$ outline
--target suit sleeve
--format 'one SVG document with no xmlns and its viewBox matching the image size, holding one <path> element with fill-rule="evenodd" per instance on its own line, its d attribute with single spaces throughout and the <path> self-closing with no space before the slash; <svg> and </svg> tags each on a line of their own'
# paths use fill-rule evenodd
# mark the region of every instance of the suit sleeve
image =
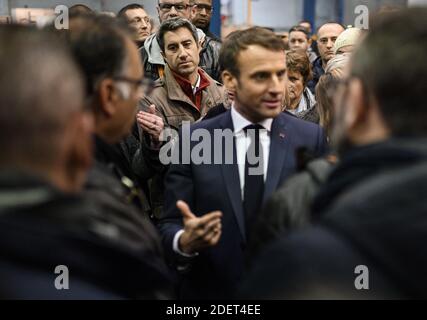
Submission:
<svg viewBox="0 0 427 320">
<path fill-rule="evenodd" d="M 188 205 L 192 211 L 194 207 L 193 194 L 193 184 L 191 164 L 189 163 L 182 163 L 180 156 L 182 152 L 182 134 L 180 130 L 179 136 L 179 140 L 173 150 L 172 162 L 169 166 L 165 179 L 164 209 L 159 220 L 158 227 L 160 231 L 164 248 L 168 258 L 175 262 L 178 260 L 186 259 L 173 251 L 173 241 L 175 234 L 183 228 L 183 218 L 176 206 L 177 200 L 184 200 Z"/>
<path fill-rule="evenodd" d="M 317 142 L 316 151 L 315 149 L 316 156 L 320 157 L 323 156 L 329 152 L 329 146 L 327 141 L 326 136 L 322 127 L 318 126 L 317 133 Z"/>
</svg>

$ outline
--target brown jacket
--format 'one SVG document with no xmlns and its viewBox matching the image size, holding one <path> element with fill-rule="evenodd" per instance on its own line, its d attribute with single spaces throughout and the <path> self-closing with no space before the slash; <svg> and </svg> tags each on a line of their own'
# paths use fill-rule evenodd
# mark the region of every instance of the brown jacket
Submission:
<svg viewBox="0 0 427 320">
<path fill-rule="evenodd" d="M 151 104 L 155 105 L 159 116 L 163 118 L 165 125 L 177 130 L 181 127 L 182 122 L 186 120 L 192 123 L 203 117 L 213 107 L 219 104 L 226 102 L 226 96 L 224 88 L 220 83 L 212 79 L 207 73 L 200 69 L 210 82 L 210 85 L 202 91 L 202 100 L 200 112 L 188 96 L 187 97 L 175 79 L 170 69 L 167 65 L 165 69 L 164 77 L 156 81 L 153 91 L 140 102 L 140 109 L 146 111 Z"/>
<path fill-rule="evenodd" d="M 186 120 L 192 123 L 204 117 L 209 110 L 220 103 L 227 104 L 226 99 L 226 94 L 223 86 L 219 83 L 211 78 L 207 73 L 202 70 L 205 77 L 209 80 L 210 85 L 202 90 L 202 98 L 200 112 L 188 96 L 187 97 L 175 79 L 170 69 L 167 65 L 165 69 L 164 77 L 156 81 L 154 90 L 140 102 L 140 109 L 146 111 L 151 104 L 155 104 L 158 115 L 162 117 L 166 127 L 170 127 L 178 131 L 182 123 Z M 153 214 L 155 218 L 159 218 L 161 215 L 163 203 L 164 183 L 163 185 L 164 175 L 167 167 L 160 165 L 155 175 L 150 182 L 150 196 Z M 148 141 L 139 127 L 142 149 L 149 150 Z M 141 159 L 134 159 L 134 169 L 137 173 L 141 164 Z"/>
</svg>

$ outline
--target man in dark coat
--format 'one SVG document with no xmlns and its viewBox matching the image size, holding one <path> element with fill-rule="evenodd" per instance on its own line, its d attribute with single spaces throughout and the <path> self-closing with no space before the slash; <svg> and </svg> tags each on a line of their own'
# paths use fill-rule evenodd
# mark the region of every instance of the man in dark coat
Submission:
<svg viewBox="0 0 427 320">
<path fill-rule="evenodd" d="M 427 298 L 427 278 L 425 272 L 427 261 L 423 244 L 426 240 L 427 156 L 427 136 L 425 94 L 427 66 L 423 58 L 427 53 L 427 42 L 420 42 L 427 27 L 427 9 L 407 9 L 381 19 L 374 27 L 354 56 L 349 76 L 340 89 L 335 123 L 332 136 L 342 156 L 340 163 L 331 174 L 314 201 L 312 213 L 318 225 L 281 239 L 262 255 L 242 290 L 244 297 L 271 298 L 335 298 L 340 299 L 377 298 Z M 405 42 L 405 50 L 394 50 L 395 43 Z M 395 70 L 402 66 L 400 80 L 396 81 Z M 257 279 L 266 274 L 270 276 L 261 284 Z"/>
<path fill-rule="evenodd" d="M 166 252 L 177 268 L 188 267 L 182 278 L 181 297 L 188 299 L 229 298 L 242 277 L 245 247 L 251 235 L 252 224 L 262 205 L 269 197 L 295 170 L 294 152 L 299 147 L 304 146 L 320 155 L 325 147 L 325 139 L 321 127 L 281 112 L 286 70 L 283 42 L 271 31 L 260 28 L 252 28 L 233 35 L 225 43 L 221 58 L 224 68 L 225 84 L 236 94 L 232 109 L 214 118 L 198 123 L 189 129 L 184 127 L 179 140 L 180 148 L 175 148 L 184 157 L 192 155 L 191 159 L 172 162 L 166 177 L 165 208 L 159 224 Z M 197 156 L 198 141 L 206 146 L 212 156 L 201 163 Z M 217 150 L 218 133 L 226 136 L 222 149 Z M 258 173 L 252 165 L 257 161 L 250 160 L 252 151 L 258 154 Z M 196 136 L 202 133 L 207 140 L 190 139 L 185 130 Z M 188 143 L 191 152 L 181 148 Z"/>
<path fill-rule="evenodd" d="M 110 221 L 102 207 L 79 194 L 86 180 L 86 174 L 92 162 L 92 145 L 93 117 L 84 107 L 85 100 L 83 78 L 68 49 L 57 37 L 47 32 L 20 26 L 0 26 L 0 106 L 0 197 L 0 297 L 12 299 L 65 299 L 158 298 L 167 297 L 169 282 L 167 271 L 161 255 L 159 239 L 155 229 L 147 222 L 141 224 L 138 230 L 143 233 L 133 234 L 136 246 L 130 245 L 132 238 L 129 234 L 120 237 L 123 227 Z"/>
</svg>

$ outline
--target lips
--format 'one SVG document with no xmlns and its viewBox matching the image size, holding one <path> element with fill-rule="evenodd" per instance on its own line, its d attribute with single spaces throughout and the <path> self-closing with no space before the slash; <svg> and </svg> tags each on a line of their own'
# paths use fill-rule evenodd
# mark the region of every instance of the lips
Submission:
<svg viewBox="0 0 427 320">
<path fill-rule="evenodd" d="M 267 108 L 272 109 L 273 109 L 277 108 L 281 106 L 281 100 L 263 100 L 263 104 L 267 106 Z"/>
</svg>

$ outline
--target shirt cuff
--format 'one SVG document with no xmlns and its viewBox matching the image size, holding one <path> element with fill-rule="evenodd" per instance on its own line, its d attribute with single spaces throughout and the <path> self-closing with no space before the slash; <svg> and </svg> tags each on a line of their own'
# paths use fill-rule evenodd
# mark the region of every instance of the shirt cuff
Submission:
<svg viewBox="0 0 427 320">
<path fill-rule="evenodd" d="M 195 257 L 199 255 L 197 252 L 193 254 L 187 254 L 183 252 L 179 249 L 179 240 L 184 231 L 185 230 L 181 229 L 175 235 L 173 241 L 173 251 L 178 254 L 182 256 L 187 258 L 191 258 Z"/>
</svg>

